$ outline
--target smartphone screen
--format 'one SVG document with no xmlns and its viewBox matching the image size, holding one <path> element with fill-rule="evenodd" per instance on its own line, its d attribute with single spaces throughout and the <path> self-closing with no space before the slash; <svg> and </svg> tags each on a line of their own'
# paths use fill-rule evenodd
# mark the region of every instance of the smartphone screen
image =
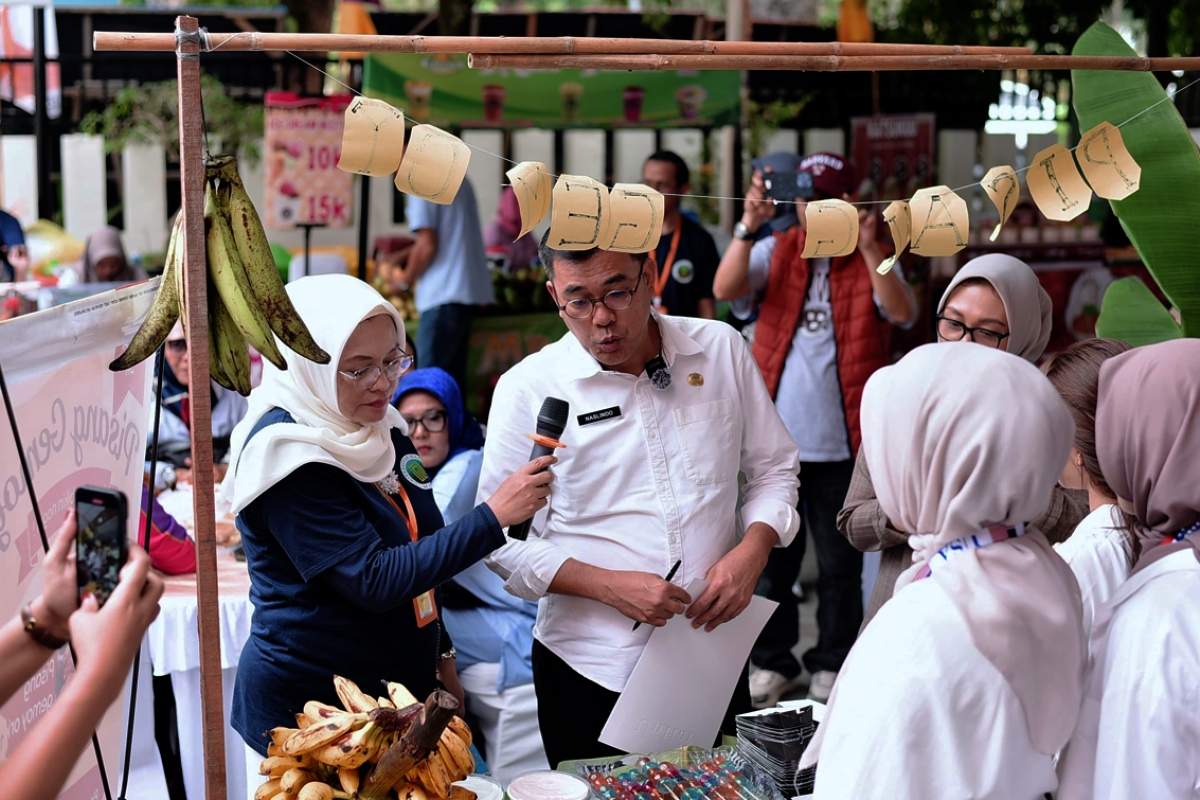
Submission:
<svg viewBox="0 0 1200 800">
<path fill-rule="evenodd" d="M 807 172 L 787 172 L 785 173 L 767 173 L 763 175 L 767 197 L 778 200 L 811 200 L 813 195 L 812 174 Z"/>
<path fill-rule="evenodd" d="M 124 494 L 114 490 L 80 486 L 76 493 L 77 539 L 76 545 L 77 575 L 80 598 L 91 592 L 102 606 L 117 585 L 120 571 L 127 558 L 126 535 L 126 506 Z"/>
</svg>

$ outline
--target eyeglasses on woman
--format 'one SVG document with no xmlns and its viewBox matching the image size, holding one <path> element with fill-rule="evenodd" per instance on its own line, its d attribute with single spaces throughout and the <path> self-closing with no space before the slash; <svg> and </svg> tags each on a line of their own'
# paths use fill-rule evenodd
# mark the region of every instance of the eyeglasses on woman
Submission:
<svg viewBox="0 0 1200 800">
<path fill-rule="evenodd" d="M 411 366 L 414 360 L 414 355 L 407 353 L 402 353 L 396 358 L 381 365 L 373 365 L 352 372 L 339 370 L 339 374 L 351 380 L 356 389 L 365 390 L 374 385 L 382 373 L 389 382 L 397 380 L 401 374 Z"/>
<path fill-rule="evenodd" d="M 938 336 L 945 341 L 959 341 L 968 337 L 972 342 L 993 348 L 999 348 L 1004 340 L 1009 337 L 1010 333 L 1001 333 L 982 327 L 969 327 L 959 321 L 942 316 L 936 317 Z"/>
</svg>

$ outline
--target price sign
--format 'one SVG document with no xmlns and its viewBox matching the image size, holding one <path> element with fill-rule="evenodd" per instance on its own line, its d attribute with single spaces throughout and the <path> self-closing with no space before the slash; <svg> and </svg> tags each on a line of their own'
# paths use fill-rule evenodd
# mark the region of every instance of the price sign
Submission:
<svg viewBox="0 0 1200 800">
<path fill-rule="evenodd" d="M 325 98 L 307 98 L 288 92 L 269 92 L 266 98 L 266 158 L 265 226 L 282 230 L 307 222 L 323 223 L 331 227 L 346 227 L 353 224 L 353 175 L 336 169 L 339 158 L 345 108 L 352 98 L 348 96 Z"/>
</svg>

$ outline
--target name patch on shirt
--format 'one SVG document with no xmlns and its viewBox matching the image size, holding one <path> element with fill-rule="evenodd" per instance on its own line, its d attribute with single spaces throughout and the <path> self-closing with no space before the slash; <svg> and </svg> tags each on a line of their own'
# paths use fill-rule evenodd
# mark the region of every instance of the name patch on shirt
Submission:
<svg viewBox="0 0 1200 800">
<path fill-rule="evenodd" d="M 583 426 L 600 422 L 621 416 L 621 409 L 615 406 L 609 408 L 578 415 L 577 419 L 580 426 Z"/>
</svg>

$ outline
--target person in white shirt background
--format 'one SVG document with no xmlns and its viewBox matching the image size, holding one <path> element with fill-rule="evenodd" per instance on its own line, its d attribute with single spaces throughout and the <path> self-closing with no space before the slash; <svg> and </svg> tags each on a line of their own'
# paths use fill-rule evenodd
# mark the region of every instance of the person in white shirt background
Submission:
<svg viewBox="0 0 1200 800">
<path fill-rule="evenodd" d="M 1130 345 L 1115 339 L 1093 338 L 1076 342 L 1044 363 L 1041 368 L 1071 410 L 1075 425 L 1075 442 L 1068 461 L 1058 482 L 1061 488 L 1087 491 L 1090 513 L 1078 525 L 1069 538 L 1055 546 L 1056 551 L 1071 567 L 1080 587 L 1083 603 L 1084 633 L 1089 633 L 1097 608 L 1107 601 L 1128 576 L 1134 560 L 1136 541 L 1127 518 L 1100 472 L 1095 443 L 1095 418 L 1099 375 L 1102 364 L 1108 359 L 1131 349 Z"/>
<path fill-rule="evenodd" d="M 1132 513 L 1141 551 L 1131 576 L 1098 611 L 1092 627 L 1090 673 L 1076 731 L 1062 759 L 1060 800 L 1145 798 L 1180 800 L 1200 797 L 1200 532 L 1200 359 L 1200 341 L 1181 339 L 1137 348 L 1107 361 L 1100 370 L 1096 423 L 1096 441 L 1101 471 L 1123 508 Z"/>
<path fill-rule="evenodd" d="M 1034 800 L 1057 788 L 1053 759 L 1072 733 L 1082 694 L 1086 655 L 1079 590 L 1070 570 L 1037 529 L 1025 523 L 1043 511 L 1073 442 L 1072 416 L 1050 383 L 1029 361 L 999 350 L 966 343 L 951 347 L 931 343 L 914 350 L 894 366 L 877 371 L 867 383 L 862 402 L 863 446 L 882 510 L 907 531 L 914 564 L 898 578 L 894 595 L 856 641 L 836 682 L 824 720 L 800 761 L 802 768 L 816 764 L 815 799 Z"/>
<path fill-rule="evenodd" d="M 499 379 L 492 407 L 479 491 L 486 495 L 510 468 L 529 458 L 528 434 L 546 396 L 564 399 L 571 408 L 549 507 L 535 518 L 528 541 L 511 540 L 488 560 L 515 596 L 540 602 L 532 655 L 542 741 L 551 764 L 618 752 L 599 742 L 599 735 L 653 629 L 685 611 L 695 627 L 711 630 L 744 611 L 772 547 L 788 545 L 797 532 L 797 449 L 774 408 L 748 347 L 738 333 L 724 323 L 651 314 L 653 269 L 646 256 L 599 250 L 565 252 L 550 249 L 543 240 L 540 256 L 550 278 L 547 284 L 570 333 L 519 364 Z M 748 678 L 744 674 L 729 705 L 730 713 L 750 710 Z M 700 597 L 690 597 L 682 587 L 701 577 L 709 583 Z M 663 579 L 677 562 L 681 565 L 670 583 Z M 707 697 L 702 702 L 725 704 L 726 698 Z M 732 734 L 731 714 L 722 729 Z M 747 480 L 739 493 L 739 471 Z"/>
</svg>

